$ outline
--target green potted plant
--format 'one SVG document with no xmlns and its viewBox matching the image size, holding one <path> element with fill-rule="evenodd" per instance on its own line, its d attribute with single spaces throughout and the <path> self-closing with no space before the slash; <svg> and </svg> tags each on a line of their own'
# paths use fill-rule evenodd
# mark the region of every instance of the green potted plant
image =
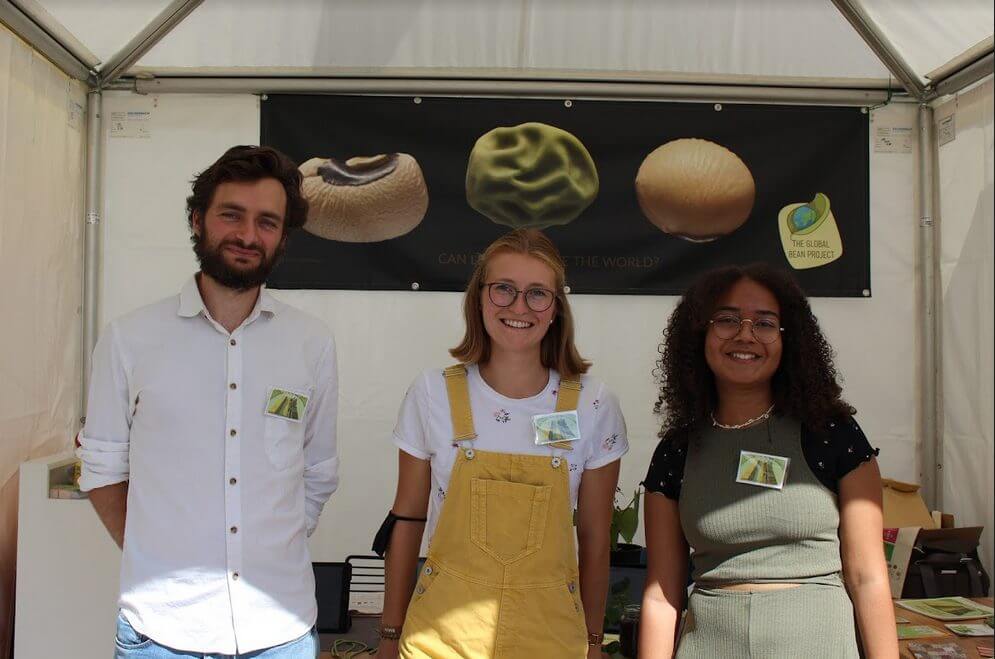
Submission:
<svg viewBox="0 0 995 659">
<path fill-rule="evenodd" d="M 620 506 L 619 497 L 622 493 L 621 489 L 617 488 L 613 508 L 610 529 L 611 547 L 610 562 L 612 566 L 638 566 L 642 564 L 642 546 L 631 543 L 639 526 L 639 506 L 643 488 L 637 486 L 632 498 L 626 506 Z"/>
</svg>

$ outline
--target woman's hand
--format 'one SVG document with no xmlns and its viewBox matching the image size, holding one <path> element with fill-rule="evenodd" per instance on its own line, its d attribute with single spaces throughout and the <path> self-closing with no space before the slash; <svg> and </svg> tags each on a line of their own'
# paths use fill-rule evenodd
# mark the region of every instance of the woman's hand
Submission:
<svg viewBox="0 0 995 659">
<path fill-rule="evenodd" d="M 382 639 L 377 650 L 376 659 L 397 659 L 399 650 L 399 640 L 394 640 Z"/>
</svg>

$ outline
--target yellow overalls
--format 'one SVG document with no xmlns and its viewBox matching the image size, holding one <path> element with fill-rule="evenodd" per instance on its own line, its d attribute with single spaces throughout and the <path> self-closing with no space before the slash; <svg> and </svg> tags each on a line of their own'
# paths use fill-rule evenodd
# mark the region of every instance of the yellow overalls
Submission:
<svg viewBox="0 0 995 659">
<path fill-rule="evenodd" d="M 465 369 L 461 364 L 445 371 L 455 441 L 460 449 L 434 536 L 407 613 L 400 642 L 400 657 L 442 659 L 488 658 L 501 659 L 575 659 L 587 656 L 587 632 L 580 594 L 567 462 L 561 455 L 569 446 L 550 445 L 549 456 L 509 454 L 473 450 L 472 441 L 475 437 Z M 560 380 L 556 411 L 576 410 L 580 381 Z"/>
</svg>

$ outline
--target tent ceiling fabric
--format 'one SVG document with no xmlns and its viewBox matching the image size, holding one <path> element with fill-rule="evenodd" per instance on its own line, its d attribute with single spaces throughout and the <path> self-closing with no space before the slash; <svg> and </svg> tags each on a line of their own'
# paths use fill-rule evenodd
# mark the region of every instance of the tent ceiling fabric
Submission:
<svg viewBox="0 0 995 659">
<path fill-rule="evenodd" d="M 910 66 L 924 78 L 931 72 L 979 43 L 992 36 L 995 19 L 995 5 L 989 0 L 884 0 L 862 0 L 862 4 L 870 17 L 882 30 L 908 62 Z"/>
<path fill-rule="evenodd" d="M 598 71 L 848 79 L 886 79 L 889 74 L 829 0 L 625 0 L 609 3 L 594 0 L 297 0 L 291 3 L 272 3 L 267 0 L 207 0 L 137 63 L 144 70 L 239 67 L 317 69 L 325 73 L 336 69 L 437 68 L 471 71 L 485 69 Z M 864 6 L 921 76 L 992 34 L 991 0 L 863 0 Z M 36 0 L 104 62 L 169 4 L 167 0 Z"/>
<path fill-rule="evenodd" d="M 800 10 L 784 0 L 754 0 L 749 8 L 730 0 L 676 7 L 652 0 L 637 0 L 620 3 L 501 0 L 494 2 L 458 2 L 451 0 L 413 2 L 337 3 L 307 1 L 276 9 L 256 1 L 236 10 L 222 0 L 209 0 L 138 63 L 144 67 L 182 66 L 315 67 L 416 67 L 421 68 L 578 70 L 855 78 L 886 78 L 888 73 L 831 4 Z M 805 56 L 795 52 L 790 34 L 813 34 L 814 48 Z M 217 24 L 242 37 L 238 42 L 207 37 Z M 293 41 L 272 38 L 273 33 L 295 35 Z M 828 48 L 838 51 L 833 57 L 825 57 Z"/>
<path fill-rule="evenodd" d="M 104 63 L 137 34 L 168 5 L 168 0 L 34 0 L 41 6 L 95 55 Z"/>
</svg>

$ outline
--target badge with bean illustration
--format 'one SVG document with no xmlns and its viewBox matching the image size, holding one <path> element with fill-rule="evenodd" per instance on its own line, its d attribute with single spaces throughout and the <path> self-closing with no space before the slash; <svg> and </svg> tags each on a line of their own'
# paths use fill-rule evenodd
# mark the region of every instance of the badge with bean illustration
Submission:
<svg viewBox="0 0 995 659">
<path fill-rule="evenodd" d="M 740 454 L 739 462 L 737 471 L 736 482 L 774 489 L 782 489 L 785 481 L 790 458 L 753 452 L 743 450 Z"/>
<path fill-rule="evenodd" d="M 272 388 L 269 392 L 265 415 L 280 418 L 294 422 L 299 423 L 303 420 L 309 399 L 307 395 L 289 390 L 277 388 Z"/>
<path fill-rule="evenodd" d="M 579 421 L 577 411 L 571 411 L 537 415 L 531 417 L 535 434 L 535 444 L 539 446 L 580 440 Z"/>
</svg>

